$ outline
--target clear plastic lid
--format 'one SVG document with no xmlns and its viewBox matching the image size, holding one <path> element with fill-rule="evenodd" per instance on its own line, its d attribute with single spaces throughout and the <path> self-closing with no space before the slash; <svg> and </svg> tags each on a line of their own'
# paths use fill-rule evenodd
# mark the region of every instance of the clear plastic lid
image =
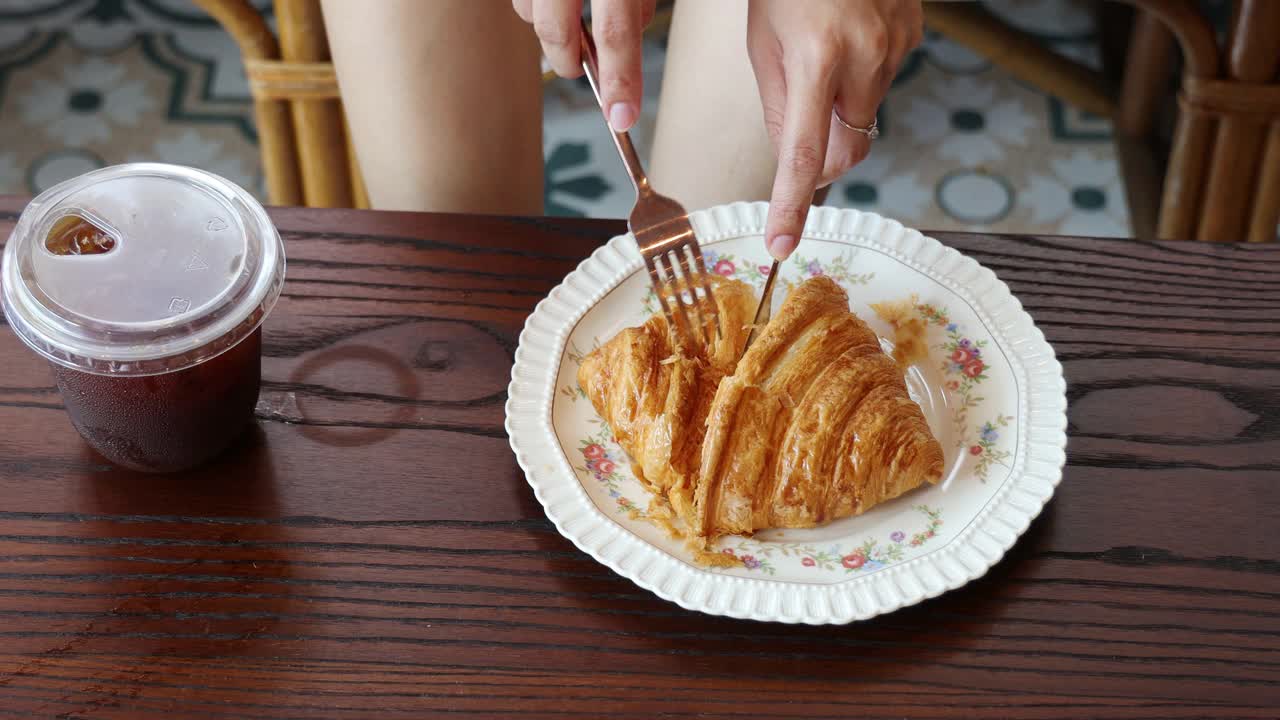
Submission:
<svg viewBox="0 0 1280 720">
<path fill-rule="evenodd" d="M 179 371 L 217 356 L 255 331 L 277 301 L 283 284 L 285 263 L 282 240 L 262 206 L 243 189 L 213 174 L 181 166 L 143 163 L 107 167 L 62 183 L 42 193 L 25 208 L 5 248 L 2 277 L 4 313 L 13 329 L 29 346 L 52 361 L 71 368 L 102 375 L 139 376 Z"/>
</svg>

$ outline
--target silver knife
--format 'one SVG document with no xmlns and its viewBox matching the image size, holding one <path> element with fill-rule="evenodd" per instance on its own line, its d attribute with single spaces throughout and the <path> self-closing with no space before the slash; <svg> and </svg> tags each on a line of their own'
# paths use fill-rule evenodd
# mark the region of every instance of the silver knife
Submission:
<svg viewBox="0 0 1280 720">
<path fill-rule="evenodd" d="M 771 318 L 772 298 L 776 277 L 779 267 L 779 262 L 775 259 L 772 263 L 762 292 L 762 296 L 753 320 L 751 331 L 743 350 L 743 354 L 758 337 Z"/>
</svg>

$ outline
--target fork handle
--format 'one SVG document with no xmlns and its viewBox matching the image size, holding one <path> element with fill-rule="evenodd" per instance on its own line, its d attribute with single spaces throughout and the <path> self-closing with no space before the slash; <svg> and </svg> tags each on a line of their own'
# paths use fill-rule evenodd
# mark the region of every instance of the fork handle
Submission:
<svg viewBox="0 0 1280 720">
<path fill-rule="evenodd" d="M 586 18 L 581 18 L 582 66 L 612 135 L 616 147 L 635 187 L 638 196 L 643 196 L 651 192 L 648 180 L 628 132 L 615 132 L 608 120 L 608 113 L 600 90 L 596 48 Z"/>
</svg>

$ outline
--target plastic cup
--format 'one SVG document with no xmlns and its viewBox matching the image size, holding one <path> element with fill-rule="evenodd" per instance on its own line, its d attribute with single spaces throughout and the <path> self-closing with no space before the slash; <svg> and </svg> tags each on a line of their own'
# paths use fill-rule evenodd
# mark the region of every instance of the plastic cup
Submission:
<svg viewBox="0 0 1280 720">
<path fill-rule="evenodd" d="M 136 470 L 167 473 L 200 465 L 226 449 L 251 421 L 260 386 L 261 324 L 276 303 L 283 286 L 285 263 L 282 240 L 261 205 L 243 189 L 215 175 L 186 167 L 150 163 L 122 165 L 95 171 L 48 189 L 26 207 L 4 250 L 2 307 L 11 327 L 28 346 L 52 362 L 56 383 L 74 427 L 92 447 L 113 463 Z"/>
</svg>

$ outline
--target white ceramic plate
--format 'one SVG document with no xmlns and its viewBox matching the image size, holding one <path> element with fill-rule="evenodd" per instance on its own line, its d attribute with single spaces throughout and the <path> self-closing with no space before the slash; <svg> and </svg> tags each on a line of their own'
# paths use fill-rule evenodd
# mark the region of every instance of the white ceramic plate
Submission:
<svg viewBox="0 0 1280 720">
<path fill-rule="evenodd" d="M 944 481 L 875 508 L 863 515 L 809 530 L 774 531 L 722 540 L 717 548 L 738 558 L 737 566 L 715 570 L 695 565 L 683 545 L 640 517 L 650 498 L 630 472 L 630 462 L 575 382 L 580 356 L 626 327 L 641 324 L 655 308 L 633 237 L 617 236 L 587 259 L 539 304 L 521 333 L 509 394 L 506 426 L 515 455 L 551 521 L 578 547 L 637 584 L 689 609 L 737 617 L 784 622 L 841 623 L 872 617 L 936 595 L 978 577 L 1001 558 L 1053 494 L 1065 460 L 1065 383 L 1053 350 L 1003 282 L 978 263 L 928 237 L 871 213 L 817 207 L 810 215 L 801 244 L 781 273 L 785 284 L 822 273 L 833 277 L 850 293 L 851 308 L 885 338 L 892 334 L 869 308 L 869 303 L 917 297 L 916 312 L 927 321 L 931 358 L 908 373 L 909 387 L 947 453 Z M 761 238 L 768 204 L 736 203 L 691 215 L 709 268 L 761 286 L 768 261 Z"/>
</svg>

